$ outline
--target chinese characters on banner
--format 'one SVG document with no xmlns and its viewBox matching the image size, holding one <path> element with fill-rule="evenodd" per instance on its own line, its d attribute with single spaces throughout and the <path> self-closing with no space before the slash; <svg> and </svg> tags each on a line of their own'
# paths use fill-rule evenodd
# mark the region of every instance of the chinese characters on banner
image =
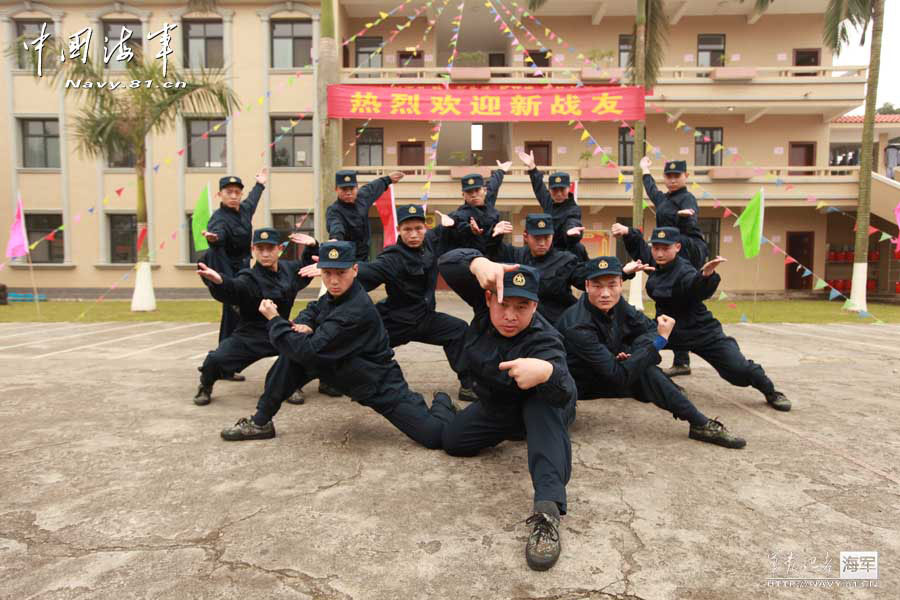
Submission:
<svg viewBox="0 0 900 600">
<path fill-rule="evenodd" d="M 643 119 L 645 115 L 643 93 L 639 87 L 574 87 L 486 86 L 457 88 L 440 86 L 407 88 L 360 85 L 330 85 L 328 91 L 328 118 L 368 118 L 394 120 L 451 121 L 506 121 L 513 119 L 520 121 L 615 121 Z"/>
<path fill-rule="evenodd" d="M 129 43 L 132 39 L 133 31 L 123 24 L 118 40 L 105 39 L 103 58 L 104 64 L 108 64 L 110 60 L 114 57 L 116 61 L 129 62 L 134 58 L 134 53 Z M 92 32 L 91 28 L 84 28 L 69 37 L 68 48 L 59 55 L 60 64 L 68 59 L 80 60 L 85 64 L 88 59 Z M 166 23 L 159 31 L 148 34 L 147 39 L 151 41 L 158 37 L 161 49 L 154 57 L 163 61 L 163 76 L 167 76 L 168 58 L 174 52 L 171 48 L 172 35 L 169 33 L 179 25 Z M 43 73 L 43 53 L 45 44 L 53 35 L 47 31 L 47 24 L 42 22 L 40 33 L 36 39 L 22 41 L 23 49 L 36 53 L 35 62 L 39 78 Z M 140 46 L 141 40 L 134 40 L 134 43 Z M 108 45 L 113 41 L 112 48 Z"/>
</svg>

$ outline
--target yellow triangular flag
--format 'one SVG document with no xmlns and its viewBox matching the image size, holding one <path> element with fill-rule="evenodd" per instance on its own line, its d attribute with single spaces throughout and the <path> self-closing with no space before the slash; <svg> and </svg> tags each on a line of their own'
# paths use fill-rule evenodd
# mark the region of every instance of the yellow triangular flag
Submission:
<svg viewBox="0 0 900 600">
<path fill-rule="evenodd" d="M 700 186 L 695 182 L 693 182 L 691 188 L 692 190 L 696 190 L 700 188 Z"/>
<path fill-rule="evenodd" d="M 716 153 L 722 151 L 724 147 L 720 144 L 716 144 L 716 145 L 713 150 L 713 153 Z"/>
<path fill-rule="evenodd" d="M 581 141 L 584 141 L 590 137 L 590 136 L 587 130 L 584 130 L 581 136 Z"/>
<path fill-rule="evenodd" d="M 825 202 L 823 201 L 819 201 L 816 206 L 816 209 L 819 210 L 821 209 L 825 206 Z"/>
<path fill-rule="evenodd" d="M 679 120 L 676 125 L 675 128 L 678 129 L 685 126 L 686 125 L 683 121 Z"/>
<path fill-rule="evenodd" d="M 389 15 L 387 13 L 379 11 L 379 17 L 380 15 L 381 19 L 385 19 L 388 18 Z"/>
<path fill-rule="evenodd" d="M 263 96 L 260 96 L 257 101 L 259 105 L 262 105 L 264 100 Z"/>
<path fill-rule="evenodd" d="M 620 184 L 624 182 L 624 177 L 623 173 L 620 172 L 618 175 L 618 183 Z"/>
</svg>

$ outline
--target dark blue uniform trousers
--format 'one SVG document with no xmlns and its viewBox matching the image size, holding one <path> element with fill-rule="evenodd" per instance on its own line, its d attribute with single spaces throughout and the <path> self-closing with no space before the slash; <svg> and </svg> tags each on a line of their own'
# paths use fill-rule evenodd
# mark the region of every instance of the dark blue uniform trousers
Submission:
<svg viewBox="0 0 900 600">
<path fill-rule="evenodd" d="M 276 356 L 278 352 L 270 342 L 267 332 L 263 330 L 258 334 L 237 332 L 222 340 L 216 349 L 209 352 L 200 369 L 201 373 L 201 382 L 204 386 L 211 387 L 215 381 L 229 376 L 244 369 L 260 359 L 271 356 Z M 224 305 L 224 311 L 232 310 L 229 305 Z"/>
<path fill-rule="evenodd" d="M 577 381 L 579 399 L 615 398 L 630 397 L 646 403 L 652 403 L 660 408 L 669 412 L 676 418 L 687 421 L 693 425 L 704 425 L 708 420 L 657 366 L 651 364 L 637 379 L 631 386 L 611 386 L 598 379 L 589 381 Z"/>
<path fill-rule="evenodd" d="M 470 387 L 469 376 L 459 372 L 459 363 L 462 351 L 462 343 L 468 324 L 461 319 L 444 313 L 433 312 L 415 324 L 408 324 L 392 321 L 389 314 L 382 319 L 390 339 L 390 344 L 392 348 L 413 342 L 442 346 L 449 364 L 465 387 Z"/>
<path fill-rule="evenodd" d="M 449 455 L 464 457 L 474 456 L 482 449 L 495 446 L 504 441 L 526 439 L 529 471 L 531 475 L 534 492 L 534 501 L 552 501 L 557 503 L 561 514 L 566 514 L 566 486 L 571 476 L 571 446 L 568 429 L 575 417 L 575 401 L 571 401 L 565 408 L 557 408 L 538 397 L 531 396 L 515 405 L 499 409 L 487 408 L 482 401 L 474 402 L 461 412 L 444 428 L 443 447 Z"/>
<path fill-rule="evenodd" d="M 450 407 L 439 403 L 429 409 L 421 395 L 410 390 L 399 366 L 395 362 L 379 382 L 377 393 L 359 399 L 351 398 L 381 414 L 399 430 L 415 441 L 430 449 L 441 449 L 443 428 L 455 417 Z M 273 418 L 283 403 L 293 392 L 313 379 L 321 377 L 311 369 L 292 360 L 281 354 L 267 374 L 264 392 L 257 403 L 257 412 L 252 418 L 256 424 L 263 425 Z M 329 384 L 346 393 L 348 382 L 325 380 Z"/>
<path fill-rule="evenodd" d="M 743 355 L 735 339 L 721 333 L 711 340 L 702 343 L 678 344 L 673 349 L 690 351 L 707 361 L 717 372 L 724 379 L 733 385 L 741 387 L 751 386 L 766 395 L 770 394 L 775 391 L 774 385 L 765 373 L 763 367 Z"/>
</svg>

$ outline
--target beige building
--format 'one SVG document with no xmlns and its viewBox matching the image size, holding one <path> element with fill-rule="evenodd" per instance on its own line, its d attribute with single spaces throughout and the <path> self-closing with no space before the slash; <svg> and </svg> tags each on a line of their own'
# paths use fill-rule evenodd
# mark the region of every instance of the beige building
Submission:
<svg viewBox="0 0 900 600">
<path fill-rule="evenodd" d="M 731 259 L 722 269 L 725 291 L 811 289 L 812 282 L 767 249 L 756 264 L 743 259 L 733 218 L 722 218 L 725 206 L 737 212 L 761 186 L 767 199 L 765 235 L 824 279 L 849 282 L 851 269 L 844 247 L 852 244 L 853 218 L 816 208 L 821 201 L 852 215 L 855 210 L 861 125 L 840 117 L 863 102 L 867 66 L 834 66 L 832 53 L 822 46 L 822 3 L 811 0 L 784 0 L 762 15 L 752 12 L 753 2 L 667 1 L 671 29 L 660 81 L 648 98 L 647 125 L 655 176 L 664 158 L 687 160 L 711 249 Z M 309 229 L 332 199 L 332 190 L 317 190 L 318 142 L 315 70 L 312 65 L 318 41 L 318 5 L 299 2 L 220 2 L 216 14 L 187 13 L 183 3 L 66 1 L 0 3 L 3 45 L 8 46 L 17 36 L 36 37 L 42 23 L 66 37 L 89 26 L 95 32 L 91 52 L 104 53 L 102 32 L 115 41 L 126 24 L 149 53 L 159 52 L 159 40 L 146 37 L 173 23 L 171 59 L 181 66 L 223 66 L 242 102 L 242 111 L 223 123 L 221 115 L 184 114 L 172 132 L 148 140 L 151 156 L 148 171 L 149 235 L 156 290 L 198 289 L 189 232 L 190 211 L 205 185 L 233 172 L 250 184 L 259 167 L 270 166 L 270 181 L 256 214 L 255 225 Z M 0 82 L 7 118 L 0 118 L 0 133 L 11 142 L 0 147 L 0 188 L 8 191 L 7 210 L 0 211 L 0 230 L 7 234 L 18 191 L 22 192 L 30 237 L 37 239 L 64 223 L 54 242 L 43 242 L 33 251 L 38 287 L 58 293 L 59 288 L 105 290 L 131 268 L 136 255 L 134 176 L 127 159 L 88 160 L 77 153 L 69 132 L 78 111 L 78 94 L 52 89 L 8 56 Z M 443 123 L 428 207 L 449 210 L 461 203 L 460 176 L 510 158 L 515 163 L 501 190 L 498 207 L 516 228 L 512 241 L 519 241 L 526 214 L 538 210 L 516 150 L 534 151 L 542 168 L 569 171 L 577 181 L 590 253 L 621 252 L 608 234 L 611 224 L 630 219 L 631 166 L 636 155 L 628 129 L 615 122 L 586 123 L 591 135 L 618 164 L 626 180 L 619 184 L 617 170 L 604 168 L 572 127 L 564 123 Z M 538 78 L 482 0 L 465 1 L 451 85 L 602 84 L 618 77 L 631 49 L 633 2 L 614 0 L 550 0 L 534 20 L 520 11 L 528 1 L 490 0 L 546 77 Z M 442 83 L 450 56 L 451 20 L 459 15 L 457 2 L 385 2 L 335 1 L 339 41 L 366 32 L 343 47 L 342 83 L 401 86 Z M 431 122 L 347 121 L 342 124 L 344 166 L 359 169 L 361 181 L 398 169 L 408 174 L 396 188 L 397 202 L 416 202 L 423 191 Z M 873 184 L 873 225 L 896 235 L 892 209 L 900 198 L 900 185 L 888 178 L 889 140 L 900 135 L 900 124 L 886 119 L 876 127 L 878 174 Z M 873 235 L 870 272 L 874 292 L 894 294 L 900 275 L 900 261 Z M 0 273 L 0 281 L 12 288 L 30 288 L 28 268 L 15 261 Z M 592 58 L 597 68 L 586 68 L 578 53 Z M 381 230 L 376 211 L 371 211 L 375 231 Z M 382 241 L 374 235 L 373 252 Z"/>
</svg>

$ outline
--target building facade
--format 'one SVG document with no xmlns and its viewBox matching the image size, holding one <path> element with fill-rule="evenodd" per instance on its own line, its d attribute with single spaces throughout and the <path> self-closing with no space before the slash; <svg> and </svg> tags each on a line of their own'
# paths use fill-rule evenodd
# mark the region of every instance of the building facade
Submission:
<svg viewBox="0 0 900 600">
<path fill-rule="evenodd" d="M 664 159 L 687 160 L 692 190 L 701 202 L 701 223 L 713 252 L 732 259 L 721 268 L 725 291 L 811 290 L 814 278 L 804 277 L 778 253 L 764 251 L 757 265 L 742 258 L 739 235 L 725 209 L 738 212 L 761 187 L 767 201 L 765 235 L 821 278 L 849 282 L 857 188 L 860 124 L 840 118 L 864 102 L 866 66 L 835 66 L 831 52 L 822 45 L 823 3 L 806 0 L 779 1 L 766 14 L 753 13 L 753 3 L 684 0 L 666 3 L 671 28 L 660 80 L 647 98 L 648 151 L 659 179 Z M 182 3 L 61 1 L 0 3 L 0 27 L 5 48 L 21 36 L 36 38 L 43 23 L 64 38 L 88 27 L 94 31 L 94 53 L 104 54 L 104 36 L 115 42 L 126 25 L 150 57 L 160 50 L 159 38 L 146 38 L 172 23 L 172 56 L 180 68 L 221 67 L 241 99 L 241 110 L 226 120 L 216 114 L 183 114 L 172 131 L 148 139 L 148 235 L 157 289 L 197 288 L 189 216 L 204 187 L 228 172 L 251 182 L 259 167 L 270 167 L 270 179 L 254 224 L 312 231 L 316 218 L 333 199 L 333 190 L 318 190 L 319 141 L 315 62 L 319 31 L 319 6 L 314 3 L 219 2 L 217 13 L 188 13 Z M 632 2 L 551 0 L 534 16 L 513 0 L 449 2 L 338 1 L 334 2 L 343 83 L 398 87 L 412 85 L 482 86 L 616 84 L 628 60 L 634 16 Z M 8 192 L 7 210 L 0 211 L 0 230 L 8 232 L 18 192 L 24 200 L 29 237 L 34 241 L 63 224 L 55 240 L 37 245 L 32 256 L 39 288 L 101 291 L 134 266 L 137 242 L 134 173 L 127 156 L 87 160 L 77 151 L 70 132 L 79 110 L 78 94 L 52 88 L 8 54 L 0 84 L 7 114 L 0 127 L 8 141 L 0 150 L 0 188 Z M 434 167 L 429 166 L 432 122 L 342 120 L 342 166 L 359 170 L 361 182 L 397 169 L 408 174 L 394 189 L 397 203 L 419 201 L 425 181 L 431 181 L 428 207 L 447 211 L 461 203 L 460 176 L 512 159 L 497 207 L 514 226 L 513 242 L 520 241 L 526 214 L 538 209 L 516 151 L 533 151 L 542 170 L 566 170 L 578 181 L 577 196 L 588 231 L 585 240 L 591 254 L 623 252 L 609 235 L 611 223 L 631 220 L 631 167 L 642 154 L 623 122 L 584 122 L 602 152 L 582 142 L 583 132 L 563 122 L 443 123 Z M 896 235 L 892 211 L 900 196 L 900 185 L 891 180 L 889 141 L 900 134 L 900 123 L 883 122 L 876 128 L 878 173 L 873 184 L 873 226 Z M 870 256 L 870 292 L 894 294 L 900 279 L 900 259 L 874 234 Z M 27 265 L 13 261 L 0 275 L 9 288 L 31 287 Z M 615 170 L 601 164 L 604 153 L 617 164 Z M 373 209 L 373 232 L 382 228 Z M 110 61 L 110 78 L 121 67 Z M 382 241 L 374 235 L 373 254 Z M 655 218 L 647 209 L 645 225 Z"/>
</svg>

